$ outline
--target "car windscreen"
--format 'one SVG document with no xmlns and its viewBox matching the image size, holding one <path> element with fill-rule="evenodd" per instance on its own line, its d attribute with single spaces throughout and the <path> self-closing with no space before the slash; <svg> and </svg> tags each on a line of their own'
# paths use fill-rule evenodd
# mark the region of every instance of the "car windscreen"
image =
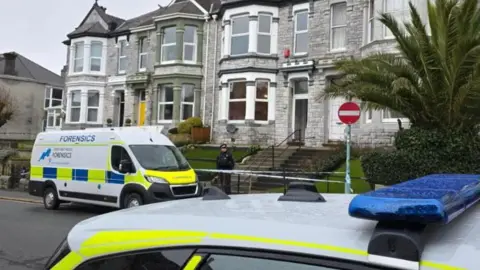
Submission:
<svg viewBox="0 0 480 270">
<path fill-rule="evenodd" d="M 148 170 L 169 171 L 182 170 L 186 170 L 190 169 L 190 165 L 179 149 L 174 146 L 160 145 L 130 145 L 130 148 L 138 161 L 143 168 Z"/>
</svg>

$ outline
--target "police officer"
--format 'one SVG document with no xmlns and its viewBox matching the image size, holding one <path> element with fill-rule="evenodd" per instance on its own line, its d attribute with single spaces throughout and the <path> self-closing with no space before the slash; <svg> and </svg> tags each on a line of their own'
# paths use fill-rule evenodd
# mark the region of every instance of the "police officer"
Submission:
<svg viewBox="0 0 480 270">
<path fill-rule="evenodd" d="M 221 150 L 219 155 L 218 155 L 216 160 L 217 170 L 233 170 L 235 163 L 234 159 L 232 155 L 228 150 L 226 144 L 222 144 L 220 147 Z M 231 174 L 229 173 L 221 173 L 223 172 L 219 173 L 219 178 L 221 187 L 224 191 L 227 194 L 231 194 Z"/>
</svg>

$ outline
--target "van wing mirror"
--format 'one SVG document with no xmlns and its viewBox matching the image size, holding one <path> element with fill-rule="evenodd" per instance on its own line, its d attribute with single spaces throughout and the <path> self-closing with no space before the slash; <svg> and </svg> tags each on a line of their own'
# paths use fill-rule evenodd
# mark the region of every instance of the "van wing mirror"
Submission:
<svg viewBox="0 0 480 270">
<path fill-rule="evenodd" d="M 129 160 L 121 160 L 120 163 L 119 168 L 119 172 L 124 173 L 131 173 L 133 168 L 132 169 L 133 163 Z"/>
</svg>

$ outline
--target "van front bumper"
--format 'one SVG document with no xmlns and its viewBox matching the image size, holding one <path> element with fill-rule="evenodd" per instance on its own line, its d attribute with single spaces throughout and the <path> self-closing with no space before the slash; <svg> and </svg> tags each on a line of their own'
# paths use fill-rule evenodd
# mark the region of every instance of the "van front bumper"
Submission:
<svg viewBox="0 0 480 270">
<path fill-rule="evenodd" d="M 195 183 L 182 185 L 172 185 L 164 183 L 153 183 L 147 191 L 150 203 L 166 201 L 178 199 L 197 197 L 201 196 L 202 192 L 202 187 L 199 183 Z"/>
</svg>

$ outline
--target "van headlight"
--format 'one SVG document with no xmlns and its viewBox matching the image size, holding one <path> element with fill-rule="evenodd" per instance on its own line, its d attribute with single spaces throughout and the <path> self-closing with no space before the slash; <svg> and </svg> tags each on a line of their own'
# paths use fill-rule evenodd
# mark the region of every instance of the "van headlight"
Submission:
<svg viewBox="0 0 480 270">
<path fill-rule="evenodd" d="M 158 183 L 163 184 L 168 183 L 164 178 L 151 176 L 145 176 L 146 180 L 151 183 Z"/>
</svg>

